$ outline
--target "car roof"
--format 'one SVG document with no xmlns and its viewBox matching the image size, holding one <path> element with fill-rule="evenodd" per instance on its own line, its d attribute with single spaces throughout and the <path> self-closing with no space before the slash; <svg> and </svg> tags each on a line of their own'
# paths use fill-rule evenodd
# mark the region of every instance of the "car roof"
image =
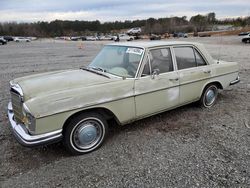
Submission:
<svg viewBox="0 0 250 188">
<path fill-rule="evenodd" d="M 215 63 L 215 62 L 211 56 L 204 47 L 203 44 L 195 42 L 179 41 L 134 41 L 130 42 L 116 42 L 108 44 L 106 45 L 113 46 L 123 46 L 130 47 L 147 48 L 145 49 L 149 48 L 165 46 L 177 46 L 182 45 L 195 46 L 199 48 L 199 49 L 207 60 L 208 62 L 212 64 Z"/>
<path fill-rule="evenodd" d="M 165 46 L 182 45 L 194 45 L 198 46 L 201 44 L 199 43 L 194 42 L 178 41 L 137 41 L 139 42 L 135 41 L 137 42 L 120 42 L 108 44 L 106 45 L 117 46 L 127 46 L 132 47 L 149 48 L 161 46 Z"/>
</svg>

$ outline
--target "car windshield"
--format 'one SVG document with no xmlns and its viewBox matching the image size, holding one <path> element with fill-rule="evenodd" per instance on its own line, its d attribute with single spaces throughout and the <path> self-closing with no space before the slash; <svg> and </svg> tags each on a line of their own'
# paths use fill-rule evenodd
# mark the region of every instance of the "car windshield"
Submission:
<svg viewBox="0 0 250 188">
<path fill-rule="evenodd" d="M 120 46 L 115 46 L 109 45 L 111 46 L 105 46 L 92 62 L 90 63 L 88 67 L 95 70 L 109 73 L 118 76 L 128 78 L 134 78 L 140 62 L 143 55 L 144 50 L 141 48 L 134 47 Z"/>
</svg>

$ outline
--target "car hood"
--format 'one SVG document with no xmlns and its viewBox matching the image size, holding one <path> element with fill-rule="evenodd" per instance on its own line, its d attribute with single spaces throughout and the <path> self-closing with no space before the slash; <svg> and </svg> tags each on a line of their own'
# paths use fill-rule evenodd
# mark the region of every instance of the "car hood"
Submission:
<svg viewBox="0 0 250 188">
<path fill-rule="evenodd" d="M 99 75 L 95 73 L 84 70 L 78 69 L 80 70 L 63 70 L 44 73 L 18 78 L 12 81 L 13 84 L 18 84 L 21 88 L 24 95 L 24 101 L 41 96 L 55 94 L 53 93 L 58 93 L 62 92 L 66 90 L 73 90 L 79 88 L 102 84 L 113 81 L 115 80 L 113 79 Z"/>
<path fill-rule="evenodd" d="M 121 100 L 119 99 L 131 97 L 134 95 L 133 90 L 134 79 L 125 79 L 113 76 L 107 77 L 84 70 L 68 70 L 66 71 L 57 71 L 24 77 L 13 80 L 11 84 L 18 84 L 21 88 L 24 95 L 24 103 L 31 113 L 36 118 L 40 118 L 52 115 L 53 114 L 62 113 L 67 111 L 71 111 L 95 105 L 102 104 L 112 101 Z"/>
</svg>

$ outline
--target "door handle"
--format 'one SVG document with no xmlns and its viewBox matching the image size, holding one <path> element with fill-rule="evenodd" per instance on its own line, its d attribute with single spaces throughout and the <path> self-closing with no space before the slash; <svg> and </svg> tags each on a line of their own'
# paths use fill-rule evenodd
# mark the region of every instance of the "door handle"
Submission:
<svg viewBox="0 0 250 188">
<path fill-rule="evenodd" d="M 207 73 L 211 73 L 211 70 L 205 70 L 202 72 Z"/>
<path fill-rule="evenodd" d="M 172 78 L 168 80 L 172 81 L 178 81 L 180 79 L 178 78 Z"/>
</svg>

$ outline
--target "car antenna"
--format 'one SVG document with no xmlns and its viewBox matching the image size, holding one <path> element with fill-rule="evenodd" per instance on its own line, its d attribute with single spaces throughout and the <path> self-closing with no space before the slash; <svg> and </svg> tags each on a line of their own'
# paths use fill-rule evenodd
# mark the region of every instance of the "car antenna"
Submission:
<svg viewBox="0 0 250 188">
<path fill-rule="evenodd" d="M 222 43 L 222 34 L 223 33 L 219 34 L 220 39 L 219 42 L 219 46 L 218 55 L 217 64 L 219 64 L 220 60 L 221 53 Z"/>
</svg>

